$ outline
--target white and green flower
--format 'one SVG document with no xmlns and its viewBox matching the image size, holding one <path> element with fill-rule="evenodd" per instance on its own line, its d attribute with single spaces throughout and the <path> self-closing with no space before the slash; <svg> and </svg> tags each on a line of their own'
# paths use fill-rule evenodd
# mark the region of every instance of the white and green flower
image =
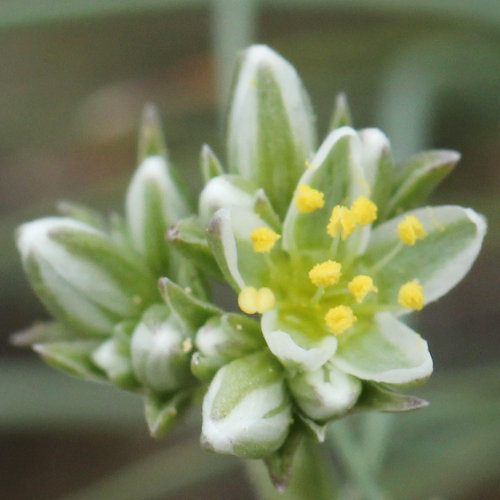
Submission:
<svg viewBox="0 0 500 500">
<path fill-rule="evenodd" d="M 236 85 L 229 130 L 230 169 L 241 177 L 215 176 L 207 185 L 200 199 L 212 199 L 215 185 L 219 204 L 207 227 L 209 246 L 226 280 L 238 294 L 239 309 L 249 315 L 260 315 L 261 330 L 268 349 L 284 369 L 281 376 L 290 397 L 290 408 L 302 421 L 320 423 L 358 409 L 367 409 L 373 391 L 390 399 L 389 389 L 424 381 L 432 374 L 433 364 L 426 341 L 400 318 L 440 298 L 465 276 L 478 254 L 486 229 L 484 218 L 471 209 L 456 206 L 418 207 L 434 187 L 449 173 L 459 157 L 457 153 L 443 150 L 421 153 L 402 165 L 394 166 L 387 137 L 378 129 L 355 130 L 349 126 L 335 127 L 312 157 L 304 146 L 314 134 L 307 132 L 305 140 L 287 143 L 297 129 L 293 119 L 311 120 L 307 98 L 300 100 L 288 86 L 302 87 L 293 77 L 289 82 L 269 75 L 285 74 L 284 61 L 260 46 L 246 51 Z M 244 451 L 222 444 L 224 429 L 205 422 L 204 441 L 216 451 L 245 455 Z M 227 376 L 223 367 L 215 377 L 204 403 L 204 419 L 210 419 L 216 387 Z M 416 408 L 415 400 L 396 398 L 382 410 L 401 411 Z M 296 162 L 283 161 L 283 151 L 272 157 L 273 144 L 286 144 Z M 254 111 L 267 105 L 287 123 L 278 122 Z M 224 438 L 238 441 L 237 418 Z M 253 190 L 247 185 L 239 197 L 234 189 L 245 181 L 254 184 Z M 268 202 L 266 210 L 258 210 L 257 194 Z M 248 140 L 244 145 L 242 136 L 261 139 L 265 145 Z M 262 95 L 254 89 L 271 85 Z M 246 418 L 239 423 L 247 429 L 251 425 Z M 235 113 L 250 109 L 254 110 L 236 118 Z M 298 156 L 303 167 L 297 175 Z M 255 415 L 257 429 L 262 417 Z M 295 179 L 293 190 L 289 186 L 291 177 Z M 312 125 L 310 121 L 304 127 L 308 132 Z M 259 68 L 266 68 L 266 79 Z"/>
</svg>

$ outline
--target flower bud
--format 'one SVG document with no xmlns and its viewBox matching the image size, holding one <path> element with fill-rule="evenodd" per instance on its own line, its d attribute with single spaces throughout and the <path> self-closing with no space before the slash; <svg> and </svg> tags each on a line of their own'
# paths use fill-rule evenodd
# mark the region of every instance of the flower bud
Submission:
<svg viewBox="0 0 500 500">
<path fill-rule="evenodd" d="M 234 88 L 232 104 L 229 115 L 228 132 L 228 145 L 229 169 L 247 179 L 253 181 L 265 190 L 277 212 L 283 217 L 298 180 L 305 167 L 305 162 L 315 148 L 315 135 L 309 99 L 295 70 L 288 62 L 268 47 L 261 45 L 254 45 L 244 52 Z"/>
<path fill-rule="evenodd" d="M 170 312 L 167 306 L 156 305 L 148 309 L 132 334 L 131 347 L 132 365 L 137 378 L 147 387 L 158 393 L 170 392 L 184 386 L 193 380 L 189 369 L 189 356 L 192 346 L 190 339 L 184 335 L 181 325 Z"/>
<path fill-rule="evenodd" d="M 254 194 L 256 190 L 252 183 L 238 176 L 222 175 L 211 179 L 206 185 L 200 195 L 199 202 L 199 212 L 202 223 L 206 225 L 216 211 L 221 208 L 236 206 L 248 209 L 252 209 L 254 204 Z"/>
<path fill-rule="evenodd" d="M 264 343 L 259 324 L 255 321 L 243 315 L 237 314 L 225 314 L 223 315 L 210 318 L 197 332 L 195 342 L 196 346 L 201 354 L 212 361 L 213 364 L 221 366 L 231 360 L 255 351 L 263 347 Z"/>
<path fill-rule="evenodd" d="M 284 382 L 283 371 L 278 362 L 264 350 L 233 361 L 219 370 L 211 383 L 203 403 L 202 444 L 207 448 L 216 452 L 235 455 L 246 458 L 262 458 L 276 451 L 283 443 L 287 436 L 291 418 L 291 408 Z"/>
<path fill-rule="evenodd" d="M 17 245 L 22 257 L 24 268 L 32 286 L 39 297 L 55 318 L 83 333 L 97 335 L 110 335 L 114 324 L 119 320 L 138 316 L 143 308 L 151 303 L 157 296 L 156 284 L 150 273 L 137 262 L 106 234 L 89 225 L 70 218 L 52 217 L 36 220 L 22 225 L 17 232 Z"/>
<path fill-rule="evenodd" d="M 326 364 L 318 370 L 311 372 L 304 372 L 296 374 L 289 382 L 289 387 L 294 397 L 297 404 L 304 413 L 312 419 L 321 421 L 335 417 L 343 414 L 351 408 L 356 402 L 361 391 L 361 384 L 360 380 Z"/>
<path fill-rule="evenodd" d="M 133 245 L 138 252 L 144 256 L 151 270 L 157 275 L 164 275 L 168 273 L 170 261 L 169 250 L 165 237 L 166 230 L 180 218 L 189 214 L 186 202 L 170 171 L 167 161 L 161 156 L 151 156 L 144 159 L 133 176 L 127 192 L 126 201 L 126 217 L 127 225 Z"/>
</svg>

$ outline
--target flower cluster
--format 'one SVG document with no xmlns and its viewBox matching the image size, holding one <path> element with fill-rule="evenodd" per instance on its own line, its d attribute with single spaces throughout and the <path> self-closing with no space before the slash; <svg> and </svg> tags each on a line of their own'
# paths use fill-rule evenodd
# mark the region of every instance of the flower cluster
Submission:
<svg viewBox="0 0 500 500">
<path fill-rule="evenodd" d="M 395 166 L 387 137 L 377 129 L 353 130 L 344 98 L 338 99 L 330 132 L 318 149 L 309 100 L 293 67 L 267 46 L 253 46 L 243 53 L 234 88 L 228 126 L 228 166 L 226 171 L 207 145 L 202 148 L 201 169 L 205 185 L 199 197 L 197 212 L 193 214 L 172 176 L 155 117 L 149 109 L 143 125 L 140 165 L 127 192 L 125 220 L 113 216 L 111 223 L 80 207 L 66 206 L 67 216 L 43 219 L 23 225 L 18 233 L 18 244 L 30 282 L 57 322 L 36 327 L 25 337 L 47 361 L 79 376 L 106 378 L 119 386 L 145 393 L 147 421 L 153 434 L 161 436 L 198 391 L 204 392 L 202 444 L 213 451 L 249 458 L 265 458 L 270 468 L 294 447 L 287 445 L 298 435 L 311 432 L 321 441 L 327 422 L 349 413 L 368 410 L 405 411 L 422 407 L 426 402 L 393 390 L 428 379 L 433 369 L 427 343 L 399 318 L 438 299 L 462 279 L 478 255 L 486 228 L 484 219 L 472 210 L 458 206 L 418 207 L 458 161 L 458 153 L 441 149 L 421 153 Z M 234 289 L 239 311 L 230 313 L 219 308 L 210 299 L 207 279 L 222 279 Z"/>
</svg>

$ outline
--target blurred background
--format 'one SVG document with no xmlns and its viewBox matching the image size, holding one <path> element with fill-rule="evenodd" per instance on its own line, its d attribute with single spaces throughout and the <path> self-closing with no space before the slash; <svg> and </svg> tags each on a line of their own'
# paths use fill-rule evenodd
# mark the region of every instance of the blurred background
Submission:
<svg viewBox="0 0 500 500">
<path fill-rule="evenodd" d="M 136 164 L 136 138 L 141 108 L 149 100 L 161 110 L 171 158 L 194 193 L 199 189 L 198 156 L 202 143 L 207 142 L 224 158 L 224 113 L 236 51 L 253 42 L 269 44 L 298 68 L 316 109 L 320 138 L 325 134 L 336 93 L 346 91 L 356 127 L 379 126 L 390 136 L 396 161 L 425 148 L 454 148 L 463 154 L 461 163 L 431 201 L 471 206 L 488 216 L 489 231 L 482 254 L 471 273 L 454 291 L 420 315 L 419 328 L 430 343 L 437 374 L 416 393 L 431 401 L 430 409 L 393 418 L 382 482 L 395 499 L 449 498 L 462 499 L 500 499 L 500 345 L 498 308 L 500 267 L 500 3 L 491 0 L 123 0 L 1 0 L 0 7 L 0 287 L 2 314 L 0 338 L 0 499 L 187 499 L 254 498 L 239 461 L 199 451 L 197 412 L 162 443 L 149 438 L 142 416 L 141 399 L 113 388 L 82 382 L 45 367 L 33 353 L 9 346 L 9 334 L 47 316 L 24 279 L 12 236 L 17 225 L 29 219 L 55 213 L 55 200 L 70 199 L 106 212 L 121 211 L 124 191 Z"/>
</svg>

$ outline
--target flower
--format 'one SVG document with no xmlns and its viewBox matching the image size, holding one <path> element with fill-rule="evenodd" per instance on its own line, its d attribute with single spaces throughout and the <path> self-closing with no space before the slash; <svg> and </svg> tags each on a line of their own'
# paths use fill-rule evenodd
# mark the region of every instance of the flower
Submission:
<svg viewBox="0 0 500 500">
<path fill-rule="evenodd" d="M 416 207 L 459 158 L 455 152 L 437 151 L 417 155 L 401 167 L 393 165 L 388 138 L 378 129 L 355 130 L 348 125 L 333 129 L 312 157 L 302 146 L 310 141 L 301 140 L 296 148 L 287 129 L 270 119 L 255 120 L 244 111 L 266 104 L 279 114 L 308 120 L 308 99 L 293 100 L 294 114 L 290 115 L 289 86 L 279 75 L 288 73 L 278 56 L 261 47 L 252 47 L 245 54 L 236 87 L 228 139 L 230 151 L 239 151 L 232 164 L 233 186 L 237 178 L 255 183 L 254 200 L 257 189 L 270 201 L 271 209 L 260 211 L 242 195 L 236 203 L 222 203 L 208 224 L 208 242 L 223 275 L 237 293 L 240 310 L 249 315 L 259 314 L 262 333 L 268 349 L 283 368 L 281 377 L 288 389 L 290 411 L 305 422 L 320 424 L 353 410 L 363 392 L 422 382 L 432 374 L 433 364 L 426 340 L 400 320 L 402 316 L 435 301 L 459 282 L 468 271 L 479 252 L 486 228 L 484 218 L 472 210 L 458 206 Z M 242 149 L 239 132 L 243 122 L 247 137 L 270 137 L 270 144 L 288 144 L 303 166 L 300 176 L 295 174 L 295 188 L 288 186 L 295 171 L 288 171 L 270 152 L 249 143 Z M 206 423 L 203 441 L 215 451 L 245 455 L 240 449 L 220 445 L 223 426 L 212 433 L 212 426 Z M 212 420 L 212 385 L 204 404 L 204 423 Z M 271 74 L 275 78 L 265 99 L 249 87 L 270 85 Z M 224 370 L 211 384 L 218 384 L 227 376 Z M 265 78 L 258 70 L 264 66 L 268 74 Z M 262 455 L 271 453 L 276 447 L 269 447 Z M 309 131 L 311 123 L 301 127 Z M 263 415 L 254 418 L 262 423 Z"/>
</svg>

